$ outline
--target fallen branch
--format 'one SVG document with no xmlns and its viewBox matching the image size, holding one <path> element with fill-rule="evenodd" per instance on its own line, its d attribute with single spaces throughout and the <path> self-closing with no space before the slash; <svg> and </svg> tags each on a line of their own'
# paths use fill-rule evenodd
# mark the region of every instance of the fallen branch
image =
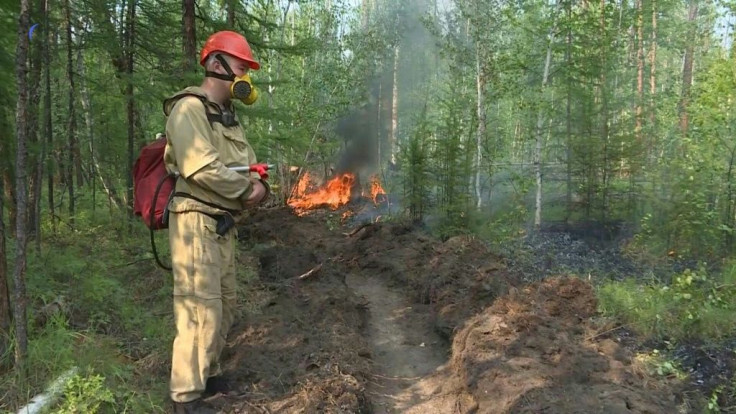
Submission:
<svg viewBox="0 0 736 414">
<path fill-rule="evenodd" d="M 66 384 L 78 371 L 78 367 L 72 367 L 60 376 L 47 388 L 45 392 L 32 398 L 28 405 L 18 410 L 17 414 L 36 414 L 42 411 L 47 406 L 55 402 L 63 391 Z"/>
<path fill-rule="evenodd" d="M 358 232 L 364 228 L 372 225 L 374 223 L 369 222 L 368 223 L 364 223 L 351 231 L 347 233 L 343 233 L 343 235 L 347 237 L 351 237 L 358 233 Z"/>
<path fill-rule="evenodd" d="M 316 273 L 322 268 L 322 264 L 319 264 L 319 265 L 315 267 L 307 272 L 297 277 L 297 279 L 302 280 L 303 280 L 311 276 Z"/>
</svg>

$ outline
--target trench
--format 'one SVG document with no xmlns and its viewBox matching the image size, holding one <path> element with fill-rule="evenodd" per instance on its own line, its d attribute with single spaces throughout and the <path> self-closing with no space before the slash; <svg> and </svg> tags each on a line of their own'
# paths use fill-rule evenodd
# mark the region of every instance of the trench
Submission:
<svg viewBox="0 0 736 414">
<path fill-rule="evenodd" d="M 365 300 L 368 312 L 368 321 L 365 334 L 371 347 L 371 357 L 373 369 L 366 387 L 366 394 L 373 413 L 380 414 L 409 413 L 426 411 L 426 406 L 442 384 L 432 379 L 432 374 L 441 369 L 447 361 L 449 353 L 447 342 L 434 331 L 427 305 L 411 303 L 399 288 L 389 286 L 381 277 L 358 274 L 348 276 L 346 282 L 351 289 Z"/>
</svg>

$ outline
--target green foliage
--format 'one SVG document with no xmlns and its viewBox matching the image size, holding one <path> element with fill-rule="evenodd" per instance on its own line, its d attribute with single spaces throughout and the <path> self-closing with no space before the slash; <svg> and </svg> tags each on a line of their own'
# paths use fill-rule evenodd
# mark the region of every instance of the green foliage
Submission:
<svg viewBox="0 0 736 414">
<path fill-rule="evenodd" d="M 75 374 L 66 384 L 64 390 L 64 400 L 60 407 L 54 410 L 54 413 L 59 414 L 89 413 L 91 414 L 98 413 L 102 407 L 106 407 L 111 408 L 115 401 L 113 392 L 105 385 L 105 378 L 91 370 L 83 374 Z"/>
<path fill-rule="evenodd" d="M 527 222 L 528 212 L 523 203 L 517 203 L 515 207 L 512 207 L 508 210 L 502 210 L 489 221 L 477 213 L 473 215 L 478 224 L 472 228 L 479 228 L 478 232 L 484 239 L 489 241 L 493 245 L 500 248 L 507 248 L 510 243 L 519 241 L 525 234 L 524 228 Z"/>
<path fill-rule="evenodd" d="M 719 275 L 709 275 L 703 267 L 696 270 L 687 269 L 680 274 L 674 276 L 669 283 L 651 282 L 643 285 L 633 278 L 620 282 L 608 282 L 600 287 L 598 293 L 600 311 L 605 315 L 616 317 L 621 323 L 645 337 L 661 340 L 665 339 L 679 341 L 696 339 L 708 341 L 716 341 L 733 336 L 736 330 L 736 267 L 732 266 Z"/>
<path fill-rule="evenodd" d="M 407 145 L 402 147 L 398 161 L 402 168 L 403 173 L 402 177 L 404 200 L 409 216 L 412 220 L 422 221 L 429 208 L 431 185 L 430 186 L 429 156 L 427 146 L 429 132 L 426 119 L 419 123 L 414 133 L 409 139 Z"/>
<path fill-rule="evenodd" d="M 75 218 L 80 231 L 61 226 L 56 235 L 43 244 L 41 252 L 30 251 L 27 278 L 30 318 L 28 368 L 29 376 L 24 384 L 18 383 L 14 376 L 0 377 L 0 387 L 12 390 L 4 404 L 20 403 L 46 386 L 50 378 L 55 378 L 72 366 L 87 367 L 87 372 L 78 376 L 69 386 L 58 412 L 111 412 L 161 412 L 166 394 L 164 381 L 134 367 L 130 362 L 133 355 L 143 355 L 156 364 L 169 353 L 173 330 L 170 297 L 171 293 L 170 278 L 156 268 L 151 257 L 147 230 L 140 222 L 133 226 L 134 233 L 128 235 L 125 222 L 106 222 L 107 218 L 82 209 Z M 165 246 L 165 242 L 159 239 L 159 246 Z M 172 329 L 160 329 L 164 325 Z"/>
<path fill-rule="evenodd" d="M 637 355 L 636 359 L 644 364 L 644 365 L 649 371 L 651 373 L 660 377 L 673 377 L 682 380 L 686 378 L 687 374 L 677 361 L 675 361 L 665 355 L 656 348 L 649 353 L 642 353 Z"/>
</svg>

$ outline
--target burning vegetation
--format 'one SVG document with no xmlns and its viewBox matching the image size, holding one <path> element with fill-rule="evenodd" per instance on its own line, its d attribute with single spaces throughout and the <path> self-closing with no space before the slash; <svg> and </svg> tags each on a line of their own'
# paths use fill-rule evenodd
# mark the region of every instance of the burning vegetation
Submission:
<svg viewBox="0 0 736 414">
<path fill-rule="evenodd" d="M 377 176 L 372 176 L 368 188 L 362 188 L 354 173 L 346 173 L 340 174 L 330 179 L 320 186 L 316 182 L 315 178 L 308 173 L 304 173 L 296 185 L 292 194 L 287 203 L 299 216 L 307 215 L 308 211 L 320 208 L 327 208 L 335 210 L 357 199 L 368 199 L 376 206 L 385 201 L 387 196 Z M 353 215 L 349 210 L 344 213 L 343 218 Z"/>
</svg>

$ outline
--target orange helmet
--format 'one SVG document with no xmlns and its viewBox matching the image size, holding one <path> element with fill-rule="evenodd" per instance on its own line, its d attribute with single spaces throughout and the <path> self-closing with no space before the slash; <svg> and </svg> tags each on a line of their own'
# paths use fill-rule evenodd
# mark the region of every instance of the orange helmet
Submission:
<svg viewBox="0 0 736 414">
<path fill-rule="evenodd" d="M 248 62 L 251 69 L 258 70 L 260 65 L 253 57 L 251 49 L 245 37 L 233 31 L 220 31 L 211 35 L 205 43 L 200 53 L 200 65 L 204 66 L 206 60 L 209 55 L 214 52 L 220 52 L 228 54 Z"/>
</svg>

